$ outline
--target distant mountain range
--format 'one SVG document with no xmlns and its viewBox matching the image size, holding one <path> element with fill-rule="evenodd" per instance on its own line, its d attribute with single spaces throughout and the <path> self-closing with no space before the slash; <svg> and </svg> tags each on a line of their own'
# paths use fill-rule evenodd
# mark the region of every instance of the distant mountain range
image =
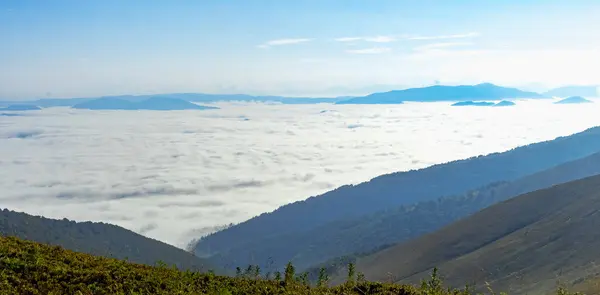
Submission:
<svg viewBox="0 0 600 295">
<path fill-rule="evenodd" d="M 439 85 L 424 87 L 373 93 L 365 96 L 314 97 L 293 97 L 260 95 L 232 94 L 177 93 L 142 95 L 128 95 L 97 97 L 58 99 L 54 98 L 23 101 L 0 101 L 0 106 L 15 104 L 35 105 L 44 108 L 48 107 L 71 106 L 102 98 L 113 99 L 119 99 L 134 102 L 138 102 L 153 97 L 165 97 L 200 103 L 223 102 L 269 102 L 285 104 L 310 104 L 323 103 L 354 104 L 398 104 L 404 101 L 417 102 L 452 101 L 475 100 L 494 100 L 528 98 L 543 98 L 577 96 L 592 97 L 600 96 L 597 91 L 598 86 L 568 86 L 554 89 L 541 94 L 535 92 L 523 91 L 516 88 L 503 87 L 488 83 L 473 85 L 451 86 Z M 376 85 L 372 87 L 366 87 L 362 91 L 385 89 L 394 89 L 392 85 Z"/>
<path fill-rule="evenodd" d="M 129 95 L 83 98 L 55 99 L 42 99 L 27 101 L 0 101 L 0 106 L 14 104 L 25 104 L 43 107 L 72 106 L 100 99 L 117 99 L 132 102 L 137 102 L 154 97 L 159 97 L 179 99 L 191 102 L 203 103 L 218 102 L 269 102 L 287 104 L 307 104 L 326 103 L 355 104 L 359 103 L 376 104 L 400 103 L 404 101 L 426 102 L 435 101 L 480 100 L 494 100 L 520 98 L 541 98 L 546 97 L 537 93 L 522 91 L 518 89 L 502 87 L 487 83 L 477 85 L 449 86 L 438 85 L 420 88 L 412 88 L 379 93 L 359 97 L 343 96 L 330 98 L 310 97 L 259 96 L 240 94 L 214 94 L 192 93 L 179 93 L 144 95 Z"/>
<path fill-rule="evenodd" d="M 155 96 L 139 101 L 132 101 L 116 98 L 102 98 L 77 104 L 71 107 L 77 109 L 104 110 L 159 110 L 163 111 L 170 110 L 200 110 L 217 109 L 219 108 L 198 105 L 185 100 L 167 97 L 161 97 Z"/>
<path fill-rule="evenodd" d="M 0 106 L 6 105 L 17 104 L 35 105 L 42 107 L 70 107 L 76 105 L 81 104 L 100 99 L 115 100 L 121 100 L 129 102 L 138 102 L 155 97 L 178 99 L 190 102 L 204 103 L 221 102 L 269 102 L 287 104 L 305 104 L 328 103 L 334 103 L 351 97 L 325 98 L 269 96 L 255 96 L 240 94 L 213 94 L 191 93 L 172 93 L 170 94 L 140 95 L 128 95 L 81 98 L 55 99 L 43 99 L 27 101 L 0 101 Z"/>
<path fill-rule="evenodd" d="M 383 175 L 361 184 L 343 186 L 327 193 L 283 206 L 272 212 L 265 213 L 239 224 L 201 239 L 195 247 L 195 253 L 201 257 L 214 257 L 221 263 L 232 266 L 267 263 L 267 255 L 281 255 L 275 251 L 269 253 L 260 249 L 277 236 L 283 237 L 298 236 L 331 223 L 358 218 L 383 210 L 459 194 L 499 181 L 511 181 L 575 160 L 600 152 L 600 126 L 569 136 L 516 148 L 509 151 L 471 158 L 433 166 L 421 169 Z M 288 263 L 282 260 L 291 257 L 294 247 L 282 250 L 285 254 L 276 264 Z M 246 250 L 236 253 L 245 246 Z"/>
<path fill-rule="evenodd" d="M 475 85 L 445 86 L 439 85 L 420 88 L 413 88 L 402 90 L 397 90 L 380 93 L 376 93 L 362 97 L 357 97 L 337 102 L 337 104 L 397 104 L 405 102 L 423 102 L 446 101 L 477 100 L 497 100 L 527 98 L 545 98 L 547 97 L 537 93 L 522 91 L 518 89 L 498 86 L 490 83 L 484 83 Z"/>
<path fill-rule="evenodd" d="M 156 240 L 148 238 L 118 226 L 104 223 L 70 221 L 66 219 L 56 220 L 3 209 L 0 213 L 0 236 L 11 236 L 47 244 L 61 246 L 70 250 L 96 255 L 121 259 L 127 259 L 132 262 L 150 265 L 155 265 L 159 260 L 169 265 L 175 265 L 181 269 L 207 271 L 214 268 L 205 260 L 199 258 L 188 252 Z"/>
<path fill-rule="evenodd" d="M 558 280 L 568 287 L 582 283 L 588 278 L 598 276 L 598 267 L 595 263 L 600 257 L 600 233 L 597 229 L 600 224 L 600 176 L 593 176 L 533 192 L 500 203 L 434 232 L 357 260 L 357 271 L 362 272 L 368 280 L 407 282 L 416 283 L 429 276 L 433 267 L 438 267 L 449 286 L 463 286 L 468 283 L 475 283 L 482 291 L 484 282 L 488 282 L 493 290 L 510 294 L 545 293 L 555 289 Z"/>
<path fill-rule="evenodd" d="M 553 89 L 544 93 L 544 95 L 552 97 L 561 97 L 561 98 L 573 96 L 594 97 L 600 97 L 599 89 L 600 85 L 590 85 L 588 86 L 567 86 Z"/>
</svg>

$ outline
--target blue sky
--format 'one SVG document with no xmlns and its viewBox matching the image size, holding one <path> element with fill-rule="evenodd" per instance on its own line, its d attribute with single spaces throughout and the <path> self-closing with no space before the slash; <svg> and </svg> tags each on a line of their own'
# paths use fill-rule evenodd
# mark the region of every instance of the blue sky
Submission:
<svg viewBox="0 0 600 295">
<path fill-rule="evenodd" d="M 271 0 L 174 1 L 58 0 L 53 1 L 5 0 L 0 2 L 0 99 L 20 99 L 42 97 L 69 97 L 143 93 L 188 92 L 305 95 L 342 95 L 388 87 L 405 87 L 429 85 L 437 81 L 448 84 L 488 82 L 525 87 L 549 87 L 567 84 L 599 83 L 600 57 L 600 2 L 579 0 L 564 1 L 544 0 L 453 1 L 349 0 Z"/>
</svg>

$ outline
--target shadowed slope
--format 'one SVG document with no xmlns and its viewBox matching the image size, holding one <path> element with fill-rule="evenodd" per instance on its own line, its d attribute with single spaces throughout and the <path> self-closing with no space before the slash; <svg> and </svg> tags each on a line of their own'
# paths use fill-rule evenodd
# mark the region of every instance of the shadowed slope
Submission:
<svg viewBox="0 0 600 295">
<path fill-rule="evenodd" d="M 517 148 L 512 150 L 433 166 L 423 169 L 382 175 L 367 182 L 356 185 L 346 185 L 316 197 L 283 206 L 273 212 L 264 214 L 201 239 L 195 248 L 195 253 L 204 257 L 226 252 L 247 243 L 260 243 L 278 235 L 306 232 L 334 221 L 359 217 L 382 210 L 423 201 L 434 200 L 440 197 L 460 194 L 499 181 L 511 181 L 571 161 L 585 157 L 600 151 L 600 128 L 593 128 L 573 135 Z M 238 265 L 265 263 L 266 261 L 250 261 L 246 260 Z"/>
<path fill-rule="evenodd" d="M 385 280 L 392 276 L 398 281 L 412 282 L 424 277 L 434 267 L 438 266 L 450 285 L 462 285 L 466 282 L 489 282 L 495 290 L 518 292 L 551 290 L 555 285 L 557 278 L 568 284 L 576 282 L 590 273 L 599 270 L 592 262 L 600 258 L 600 233 L 597 229 L 600 224 L 600 175 L 587 178 L 532 192 L 492 206 L 435 232 L 405 243 L 384 250 L 359 260 L 357 267 L 369 280 Z"/>
<path fill-rule="evenodd" d="M 335 221 L 306 232 L 277 235 L 268 239 L 240 245 L 211 258 L 216 265 L 240 265 L 252 258 L 264 267 L 263 262 L 272 261 L 274 267 L 281 267 L 291 260 L 298 268 L 302 269 L 339 256 L 370 252 L 375 249 L 405 241 L 436 230 L 448 224 L 498 202 L 526 193 L 558 184 L 600 174 L 600 152 L 585 158 L 570 162 L 509 182 L 494 183 L 463 194 L 388 209 L 357 218 Z"/>
</svg>

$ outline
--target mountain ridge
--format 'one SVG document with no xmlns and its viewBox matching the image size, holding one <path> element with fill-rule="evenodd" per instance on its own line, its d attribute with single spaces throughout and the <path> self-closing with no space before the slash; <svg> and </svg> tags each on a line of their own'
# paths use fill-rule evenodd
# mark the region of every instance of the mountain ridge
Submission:
<svg viewBox="0 0 600 295">
<path fill-rule="evenodd" d="M 138 101 L 130 101 L 118 98 L 101 98 L 77 104 L 71 107 L 77 109 L 102 110 L 152 110 L 157 111 L 180 110 L 203 110 L 218 109 L 217 107 L 201 106 L 181 99 L 166 97 L 153 96 L 149 98 Z"/>
<path fill-rule="evenodd" d="M 437 231 L 386 249 L 358 260 L 357 270 L 363 272 L 368 280 L 385 280 L 392 274 L 397 282 L 416 282 L 434 267 L 439 267 L 451 286 L 469 281 L 476 282 L 490 282 L 493 288 L 514 293 L 549 290 L 554 287 L 557 274 L 563 280 L 572 284 L 576 283 L 590 271 L 598 271 L 597 267 L 588 263 L 600 257 L 596 250 L 600 247 L 600 233 L 591 229 L 600 225 L 600 174 L 528 193 L 499 203 L 449 225 Z"/>
<path fill-rule="evenodd" d="M 445 196 L 435 200 L 420 202 L 387 209 L 356 218 L 331 222 L 306 232 L 276 235 L 264 240 L 260 239 L 246 244 L 240 244 L 225 253 L 220 254 L 210 259 L 215 265 L 235 265 L 235 260 L 247 262 L 242 258 L 251 256 L 258 262 L 270 260 L 274 267 L 281 267 L 291 260 L 297 268 L 301 269 L 343 256 L 367 252 L 405 241 L 433 231 L 494 204 L 521 194 L 590 176 L 600 174 L 600 152 L 587 157 L 572 161 L 508 182 L 492 183 L 456 196 Z"/>
<path fill-rule="evenodd" d="M 164 93 L 162 94 L 128 95 L 119 95 L 95 97 L 69 98 L 46 98 L 34 100 L 12 101 L 0 101 L 0 106 L 4 105 L 17 104 L 38 105 L 44 107 L 71 107 L 75 105 L 85 103 L 99 99 L 118 99 L 130 102 L 137 102 L 154 97 L 166 97 L 184 100 L 190 102 L 204 103 L 223 102 L 235 102 L 239 101 L 246 102 L 273 102 L 285 104 L 305 104 L 328 103 L 333 103 L 337 101 L 350 98 L 345 96 L 330 98 L 308 97 L 265 96 L 258 96 L 242 94 L 216 94 L 194 93 Z"/>
<path fill-rule="evenodd" d="M 587 85 L 583 86 L 579 85 L 579 86 L 574 85 L 572 86 L 565 86 L 557 88 L 551 89 L 543 94 L 552 97 L 566 97 L 575 96 L 592 97 L 596 97 L 600 96 L 600 94 L 598 91 L 600 85 Z"/>
<path fill-rule="evenodd" d="M 204 103 L 223 102 L 272 102 L 286 104 L 308 104 L 327 103 L 334 104 L 338 103 L 343 104 L 348 101 L 355 99 L 361 99 L 375 95 L 381 95 L 387 93 L 412 92 L 431 88 L 435 89 L 441 87 L 451 88 L 458 87 L 478 87 L 483 89 L 491 87 L 497 89 L 504 89 L 505 93 L 512 97 L 518 94 L 517 97 L 530 98 L 543 98 L 544 96 L 534 92 L 522 91 L 516 88 L 502 87 L 489 83 L 483 83 L 475 85 L 462 85 L 456 86 L 438 85 L 423 87 L 415 87 L 398 90 L 394 90 L 383 92 L 377 92 L 364 96 L 308 97 L 281 96 L 273 95 L 226 94 L 190 93 L 167 93 L 153 94 L 131 95 L 111 95 L 96 97 L 56 98 L 47 98 L 17 101 L 9 100 L 0 100 L 0 106 L 14 104 L 19 104 L 36 105 L 42 107 L 69 107 L 102 98 L 120 99 L 132 102 L 136 102 L 153 97 L 167 97 L 177 99 L 181 99 L 190 102 Z M 405 100 L 408 101 L 446 101 L 476 99 L 472 98 L 457 99 L 437 98 L 444 95 L 431 98 L 418 100 Z M 499 97 L 497 93 L 492 100 L 497 100 L 510 97 Z M 394 103 L 401 103 L 397 101 Z"/>
<path fill-rule="evenodd" d="M 479 100 L 500 100 L 524 98 L 547 98 L 539 93 L 523 91 L 516 88 L 503 87 L 488 83 L 473 85 L 463 85 L 453 86 L 439 85 L 417 88 L 412 88 L 401 90 L 395 90 L 386 92 L 376 93 L 361 97 L 357 97 L 335 103 L 337 104 L 397 104 L 405 102 L 423 102 L 446 101 Z"/>
<path fill-rule="evenodd" d="M 439 164 L 421 169 L 382 175 L 357 185 L 345 185 L 323 194 L 282 206 L 271 212 L 261 214 L 246 221 L 200 239 L 193 249 L 199 257 L 208 257 L 227 251 L 237 245 L 265 239 L 284 233 L 302 233 L 333 221 L 362 216 L 393 206 L 397 206 L 435 199 L 443 196 L 458 194 L 498 181 L 510 181 L 537 172 L 545 170 L 560 164 L 585 157 L 600 151 L 600 127 L 594 127 L 581 132 L 547 141 L 536 143 L 502 152 Z M 263 262 L 254 260 L 254 264 Z"/>
</svg>

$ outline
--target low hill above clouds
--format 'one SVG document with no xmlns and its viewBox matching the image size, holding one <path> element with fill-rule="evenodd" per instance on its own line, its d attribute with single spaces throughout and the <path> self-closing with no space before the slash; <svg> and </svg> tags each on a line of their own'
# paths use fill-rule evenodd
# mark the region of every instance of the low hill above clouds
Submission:
<svg viewBox="0 0 600 295">
<path fill-rule="evenodd" d="M 457 102 L 451 105 L 454 106 L 492 106 L 496 104 L 494 102 L 476 101 L 460 101 L 462 102 Z"/>
<path fill-rule="evenodd" d="M 499 102 L 492 106 L 497 107 L 501 107 L 512 106 L 516 105 L 515 102 L 503 100 Z"/>
<path fill-rule="evenodd" d="M 557 279 L 568 285 L 578 283 L 600 270 L 594 262 L 600 259 L 600 233 L 597 229 L 600 225 L 600 175 L 587 178 L 532 192 L 492 206 L 433 233 L 387 249 L 361 259 L 357 262 L 357 270 L 364 273 L 367 279 L 385 281 L 391 277 L 400 282 L 417 282 L 428 275 L 433 267 L 439 267 L 449 286 L 461 286 L 467 283 L 477 283 L 480 287 L 487 281 L 495 291 L 506 291 L 510 294 L 549 291 L 555 288 Z"/>
<path fill-rule="evenodd" d="M 201 106 L 184 100 L 166 97 L 159 97 L 155 96 L 139 101 L 133 101 L 117 98 L 102 98 L 74 105 L 72 108 L 79 109 L 102 110 L 158 110 L 162 111 L 175 110 L 197 110 L 218 109 L 214 107 Z"/>
<path fill-rule="evenodd" d="M 586 99 L 580 96 L 573 96 L 561 100 L 557 102 L 554 103 L 557 104 L 575 104 L 588 103 L 592 103 L 592 101 Z"/>
<path fill-rule="evenodd" d="M 36 110 L 40 110 L 42 109 L 34 105 L 20 104 L 13 104 L 15 105 L 10 105 L 4 108 L 0 107 L 0 111 L 27 111 Z"/>
<path fill-rule="evenodd" d="M 115 225 L 103 223 L 70 221 L 66 219 L 56 220 L 3 209 L 0 213 L 0 236 L 12 236 L 41 243 L 61 246 L 70 250 L 101 256 L 122 259 L 128 259 L 129 261 L 143 264 L 154 265 L 159 261 L 172 265 L 176 265 L 182 269 L 187 269 L 207 271 L 213 267 L 206 261 L 196 257 L 190 253 L 159 241 L 145 237 L 136 233 Z"/>
<path fill-rule="evenodd" d="M 272 212 L 262 214 L 249 220 L 202 238 L 195 247 L 195 253 L 203 258 L 226 253 L 235 248 L 259 243 L 280 235 L 301 234 L 332 222 L 356 218 L 387 209 L 436 199 L 443 196 L 457 195 L 499 181 L 510 181 L 600 152 L 600 128 L 596 127 L 583 132 L 549 141 L 529 145 L 513 149 L 509 151 L 466 159 L 406 172 L 399 172 L 380 176 L 361 184 L 343 186 L 327 193 L 283 206 Z M 247 265 L 250 260 L 252 264 L 268 263 L 265 261 L 252 260 L 252 257 L 241 257 L 245 260 L 236 260 L 236 264 Z"/>
<path fill-rule="evenodd" d="M 453 101 L 472 100 L 494 100 L 524 98 L 543 98 L 546 97 L 537 93 L 524 91 L 514 88 L 503 87 L 488 83 L 472 85 L 448 86 L 439 85 L 420 88 L 413 88 L 402 90 L 397 90 L 380 93 L 376 93 L 362 97 L 358 97 L 338 102 L 335 104 L 396 104 L 408 101 L 413 102 Z"/>
</svg>

